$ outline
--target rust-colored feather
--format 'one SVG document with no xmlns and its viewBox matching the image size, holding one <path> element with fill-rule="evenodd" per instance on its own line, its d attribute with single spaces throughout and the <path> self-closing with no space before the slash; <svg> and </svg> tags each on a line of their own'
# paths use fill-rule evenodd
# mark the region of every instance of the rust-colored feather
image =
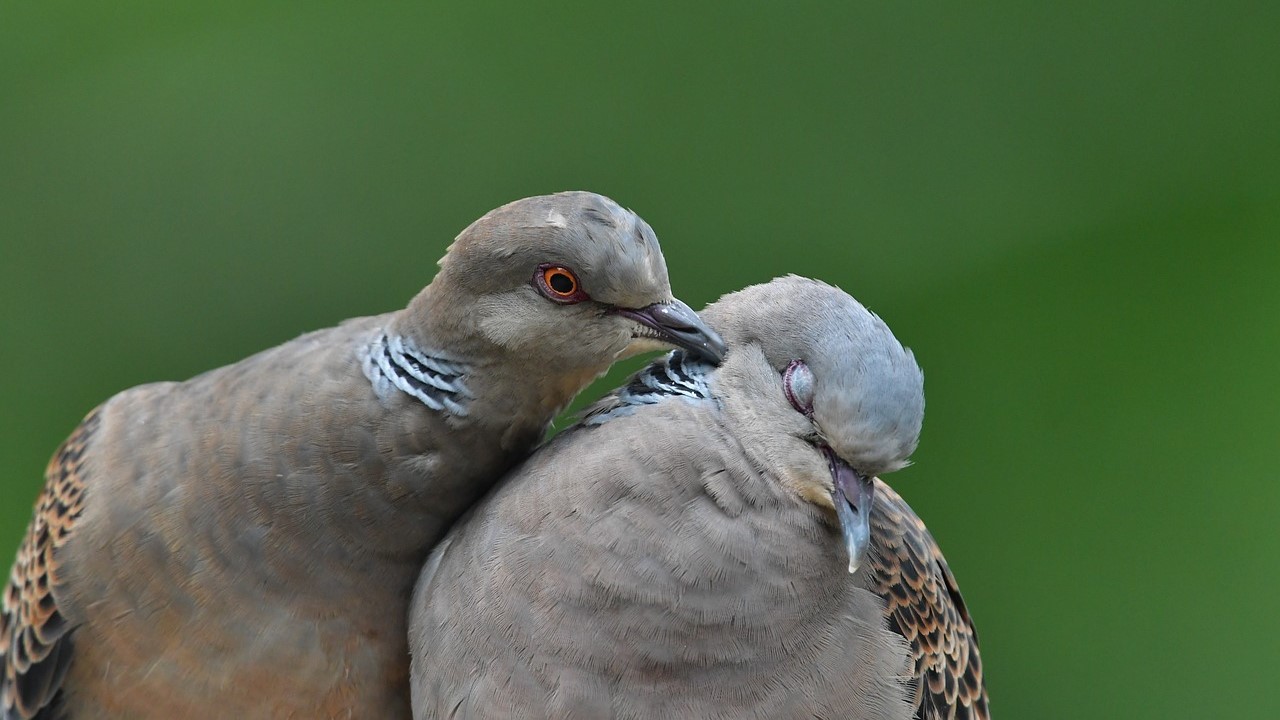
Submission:
<svg viewBox="0 0 1280 720">
<path fill-rule="evenodd" d="M 890 626 L 909 640 L 915 656 L 917 705 L 916 718 L 923 720 L 989 720 L 989 712 L 976 631 L 952 574 L 939 548 L 922 521 L 902 498 L 884 483 L 877 480 L 872 525 L 870 570 L 876 589 L 886 600 L 886 611 Z"/>
<path fill-rule="evenodd" d="M 59 568 L 55 553 L 70 537 L 83 508 L 85 483 L 82 467 L 84 451 L 98 425 L 98 410 L 93 410 L 59 448 L 47 466 L 45 487 L 37 502 L 27 534 L 19 549 L 4 595 L 0 623 L 0 716 L 7 720 L 27 720 L 57 717 L 58 692 L 72 657 L 71 636 L 73 629 L 59 611 L 57 593 Z"/>
</svg>

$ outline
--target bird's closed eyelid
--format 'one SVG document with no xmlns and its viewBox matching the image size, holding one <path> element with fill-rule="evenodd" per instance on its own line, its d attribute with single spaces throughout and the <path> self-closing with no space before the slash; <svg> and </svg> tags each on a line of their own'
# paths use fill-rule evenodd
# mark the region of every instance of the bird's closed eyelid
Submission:
<svg viewBox="0 0 1280 720">
<path fill-rule="evenodd" d="M 802 360 L 793 359 L 782 372 L 783 386 L 784 392 L 789 402 L 795 410 L 811 418 L 813 414 L 814 376 L 812 372 Z"/>
</svg>

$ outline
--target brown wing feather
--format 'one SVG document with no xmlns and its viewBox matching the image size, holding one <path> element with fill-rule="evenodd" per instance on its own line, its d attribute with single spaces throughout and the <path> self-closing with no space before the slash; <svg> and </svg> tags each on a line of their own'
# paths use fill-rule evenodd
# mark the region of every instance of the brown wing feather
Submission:
<svg viewBox="0 0 1280 720">
<path fill-rule="evenodd" d="M 59 448 L 47 467 L 45 488 L 38 500 L 26 537 L 20 547 L 4 594 L 0 624 L 0 716 L 6 720 L 25 720 L 56 717 L 59 691 L 72 657 L 71 638 L 73 629 L 58 608 L 58 566 L 55 553 L 71 534 L 83 507 L 84 481 L 82 462 L 85 449 L 100 421 L 95 409 Z"/>
<path fill-rule="evenodd" d="M 922 521 L 899 495 L 877 479 L 872 520 L 872 547 L 870 569 L 875 588 L 887 601 L 886 613 L 890 626 L 910 641 L 915 657 L 917 696 L 916 718 L 923 720 L 989 720 L 989 712 L 976 631 L 951 572 L 939 548 Z"/>
</svg>

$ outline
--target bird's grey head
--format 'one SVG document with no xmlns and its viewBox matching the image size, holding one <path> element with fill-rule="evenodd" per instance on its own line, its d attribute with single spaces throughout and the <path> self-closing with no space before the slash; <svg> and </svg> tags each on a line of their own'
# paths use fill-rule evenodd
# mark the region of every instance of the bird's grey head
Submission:
<svg viewBox="0 0 1280 720">
<path fill-rule="evenodd" d="M 495 209 L 474 222 L 457 237 L 440 263 L 441 271 L 423 295 L 431 298 L 410 306 L 410 313 L 439 314 L 445 304 L 461 310 L 448 321 L 506 350 L 566 368 L 594 368 L 648 350 L 678 346 L 718 362 L 723 353 L 723 343 L 688 306 L 672 295 L 665 263 L 656 235 L 646 222 L 608 198 L 590 192 L 565 192 L 519 200 Z"/>
<path fill-rule="evenodd" d="M 924 412 L 923 375 L 911 352 L 900 344 L 884 322 L 839 288 L 806 278 L 787 276 L 724 296 L 703 311 L 703 318 L 725 338 L 728 351 L 713 388 L 745 449 L 760 468 L 802 498 L 837 511 L 854 570 L 868 541 L 873 476 L 904 468 L 918 441 Z"/>
</svg>

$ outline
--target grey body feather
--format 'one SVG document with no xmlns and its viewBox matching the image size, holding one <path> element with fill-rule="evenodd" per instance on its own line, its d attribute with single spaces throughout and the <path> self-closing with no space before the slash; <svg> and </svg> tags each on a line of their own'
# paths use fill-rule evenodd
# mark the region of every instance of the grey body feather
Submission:
<svg viewBox="0 0 1280 720">
<path fill-rule="evenodd" d="M 710 400 L 697 405 L 676 400 L 637 408 L 630 415 L 562 435 L 533 457 L 439 549 L 416 589 L 411 632 L 415 718 L 725 718 L 910 718 L 904 685 L 908 670 L 907 643 L 883 625 L 884 601 L 844 571 L 836 529 L 818 506 L 800 502 L 755 469 Z"/>
<path fill-rule="evenodd" d="M 415 591 L 409 626 L 415 718 L 840 718 L 846 720 L 905 720 L 915 713 L 918 686 L 911 647 L 902 633 L 890 630 L 884 592 L 871 572 L 849 575 L 833 504 L 833 467 L 827 451 L 866 476 L 902 468 L 916 445 L 923 416 L 923 377 L 914 359 L 880 320 L 837 288 L 793 276 L 728 295 L 703 312 L 730 347 L 721 368 L 685 363 L 681 352 L 660 360 L 589 411 L 583 423 L 561 435 L 520 466 L 451 533 L 429 561 Z M 811 406 L 793 407 L 782 378 L 795 362 L 812 370 L 800 392 L 813 395 Z M 882 544 L 895 539 L 877 527 Z"/>
</svg>

